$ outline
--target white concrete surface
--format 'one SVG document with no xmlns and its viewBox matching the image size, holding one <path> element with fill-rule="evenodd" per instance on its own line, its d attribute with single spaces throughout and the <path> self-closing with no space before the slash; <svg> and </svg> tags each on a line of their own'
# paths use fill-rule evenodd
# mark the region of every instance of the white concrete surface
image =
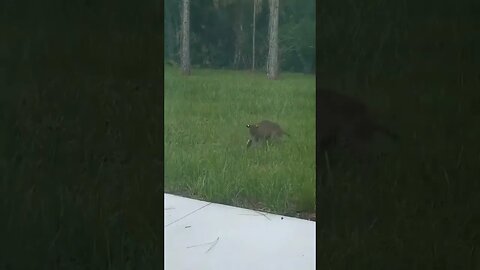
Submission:
<svg viewBox="0 0 480 270">
<path fill-rule="evenodd" d="M 165 235 L 164 249 L 166 270 L 288 270 L 304 270 L 315 269 L 315 222 L 254 211 L 252 210 L 211 203 L 172 195 L 164 194 L 165 206 Z"/>
</svg>

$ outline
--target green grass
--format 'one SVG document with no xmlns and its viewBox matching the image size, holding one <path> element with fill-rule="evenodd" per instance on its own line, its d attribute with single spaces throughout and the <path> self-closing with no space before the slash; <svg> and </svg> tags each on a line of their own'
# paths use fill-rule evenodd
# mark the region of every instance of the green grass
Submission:
<svg viewBox="0 0 480 270">
<path fill-rule="evenodd" d="M 477 77 L 469 76 L 462 81 L 459 73 L 433 67 L 423 69 L 417 67 L 416 71 L 378 80 L 367 89 L 339 89 L 342 91 L 359 97 L 367 103 L 380 121 L 389 125 L 400 135 L 400 141 L 389 148 L 386 155 L 365 167 L 360 167 L 355 162 L 337 165 L 326 178 L 317 195 L 319 202 L 318 234 L 320 239 L 318 261 L 332 269 L 474 269 L 479 265 L 478 243 L 480 203 L 478 193 L 480 189 L 480 149 L 478 141 L 480 135 L 479 90 L 480 82 Z M 372 148 L 385 150 L 380 142 L 374 142 Z M 343 162 L 345 157 L 336 157 Z"/>
<path fill-rule="evenodd" d="M 115 75 L 111 78 L 69 74 L 11 86 L 0 99 L 0 188 L 0 269 L 161 269 L 163 221 L 160 206 L 163 200 L 162 187 L 168 192 L 240 206 L 266 209 L 275 212 L 313 211 L 315 197 L 319 200 L 317 224 L 319 241 L 317 263 L 332 269 L 476 269 L 479 264 L 478 242 L 480 214 L 480 149 L 478 141 L 480 134 L 480 83 L 474 72 L 463 78 L 457 73 L 430 68 L 378 79 L 367 89 L 337 89 L 363 99 L 382 123 L 388 123 L 400 136 L 400 142 L 389 146 L 384 157 L 363 168 L 345 156 L 331 157 L 337 161 L 325 183 L 315 195 L 315 121 L 314 77 L 284 73 L 280 81 L 268 81 L 263 74 L 235 71 L 194 70 L 192 77 L 179 76 L 176 70 L 167 69 L 165 75 L 165 106 L 159 106 L 160 94 L 158 81 L 147 81 L 139 72 L 134 80 Z M 278 121 L 292 136 L 279 145 L 245 151 L 248 133 L 244 124 L 264 118 Z M 165 141 L 161 140 L 162 127 L 159 116 L 162 109 L 165 114 Z M 165 148 L 165 175 L 161 175 L 160 149 Z M 340 77 L 332 75 L 321 79 L 326 84 Z M 374 142 L 373 149 L 384 150 L 382 142 Z"/>
<path fill-rule="evenodd" d="M 10 97 L 1 100 L 0 115 L 3 127 L 0 132 L 0 221 L 0 269 L 161 269 L 163 242 L 161 238 L 163 227 L 162 211 L 159 207 L 163 200 L 161 173 L 162 125 L 159 121 L 161 110 L 160 80 L 152 81 L 145 77 L 141 80 L 132 80 L 116 77 L 111 78 L 69 74 L 62 74 L 54 78 L 45 78 L 13 85 L 9 89 Z"/>
<path fill-rule="evenodd" d="M 194 198 L 243 207 L 259 208 L 277 213 L 315 212 L 315 77 L 295 74 L 283 74 L 281 80 L 271 81 L 263 74 L 240 71 L 194 70 L 192 76 L 184 77 L 176 70 L 166 67 L 165 72 L 165 191 Z M 245 145 L 249 136 L 246 124 L 268 119 L 278 122 L 291 136 L 279 144 L 247 150 Z"/>
</svg>

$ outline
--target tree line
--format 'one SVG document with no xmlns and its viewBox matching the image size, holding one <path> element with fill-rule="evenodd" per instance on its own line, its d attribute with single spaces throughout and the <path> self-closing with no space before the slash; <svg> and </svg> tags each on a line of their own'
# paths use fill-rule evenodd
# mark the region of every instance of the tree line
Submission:
<svg viewBox="0 0 480 270">
<path fill-rule="evenodd" d="M 188 59 L 195 67 L 263 70 L 268 71 L 269 77 L 274 78 L 278 68 L 286 71 L 310 73 L 314 71 L 315 59 L 315 1 L 271 0 L 267 1 L 257 0 L 214 0 L 182 1 L 166 0 L 165 4 L 164 21 L 165 44 L 164 57 L 167 62 L 181 64 L 181 55 L 187 51 L 181 49 L 182 44 L 189 43 Z M 187 31 L 188 35 L 182 35 L 182 30 Z M 188 23 L 182 19 L 187 17 Z M 188 29 L 181 28 L 188 25 Z M 188 36 L 188 40 L 182 38 Z"/>
</svg>

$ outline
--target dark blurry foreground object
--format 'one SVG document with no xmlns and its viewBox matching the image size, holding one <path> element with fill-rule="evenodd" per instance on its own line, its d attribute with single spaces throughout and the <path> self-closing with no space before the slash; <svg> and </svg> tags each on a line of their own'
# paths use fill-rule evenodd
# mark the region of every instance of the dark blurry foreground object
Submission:
<svg viewBox="0 0 480 270">
<path fill-rule="evenodd" d="M 318 128 L 317 130 L 320 134 L 320 141 L 318 141 L 321 151 L 326 151 L 336 147 L 343 147 L 357 154 L 363 153 L 368 145 L 374 138 L 375 134 L 381 134 L 395 140 L 397 139 L 397 135 L 392 132 L 386 127 L 379 124 L 375 121 L 364 103 L 356 99 L 327 89 L 319 88 L 316 93 L 319 96 L 317 105 L 319 110 L 318 116 Z"/>
</svg>

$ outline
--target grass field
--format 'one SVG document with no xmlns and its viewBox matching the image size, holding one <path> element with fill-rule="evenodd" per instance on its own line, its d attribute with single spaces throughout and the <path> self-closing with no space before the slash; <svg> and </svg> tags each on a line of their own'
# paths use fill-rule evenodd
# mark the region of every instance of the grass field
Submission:
<svg viewBox="0 0 480 270">
<path fill-rule="evenodd" d="M 3 125 L 0 131 L 0 221 L 0 269 L 158 269 L 162 267 L 163 242 L 161 236 L 163 228 L 162 205 L 163 199 L 161 165 L 162 133 L 160 80 L 152 80 L 143 74 L 140 81 L 118 76 L 88 76 L 84 74 L 60 73 L 55 77 L 41 78 L 35 81 L 25 81 L 10 86 L 0 101 L 0 119 Z"/>
<path fill-rule="evenodd" d="M 479 79 L 471 74 L 431 67 L 418 67 L 416 70 L 378 79 L 366 88 L 342 88 L 340 83 L 328 77 L 319 79 L 336 90 L 360 98 L 370 107 L 378 121 L 391 127 L 401 137 L 397 143 L 387 144 L 379 140 L 372 143 L 372 151 L 385 151 L 385 155 L 366 166 L 360 165 L 347 156 L 336 156 L 337 165 L 332 167 L 317 195 L 319 202 L 319 251 L 318 262 L 334 269 L 348 269 L 352 266 L 389 268 L 391 261 L 402 262 L 394 269 L 405 269 L 415 266 L 422 269 L 444 266 L 459 269 L 473 269 L 480 261 L 475 247 L 478 243 L 479 213 L 480 148 L 477 139 L 480 135 Z M 305 106 L 288 106 L 283 116 L 276 116 L 278 111 L 282 112 L 282 102 L 277 100 L 267 104 L 278 104 L 273 113 L 259 111 L 259 105 L 274 97 L 279 98 L 278 89 L 300 91 L 302 84 L 294 79 L 305 80 L 302 75 L 286 75 L 281 81 L 269 82 L 250 73 L 197 70 L 191 78 L 180 77 L 175 71 L 166 70 L 166 88 L 165 125 L 166 191 L 185 194 L 194 197 L 248 207 L 255 201 L 279 212 L 289 212 L 296 207 L 295 201 L 309 202 L 311 194 L 293 181 L 275 181 L 275 168 L 272 157 L 279 158 L 285 171 L 301 173 L 310 168 L 296 158 L 298 146 L 293 142 L 265 151 L 244 151 L 244 142 L 247 135 L 243 125 L 251 119 L 268 117 L 285 123 L 287 131 L 302 119 Z M 288 102 L 312 104 L 293 91 Z M 266 95 L 252 104 L 246 96 Z M 208 118 L 214 116 L 221 125 L 212 127 Z M 179 134 L 188 147 L 175 145 Z M 257 185 L 250 184 L 249 179 L 260 178 L 264 181 Z M 197 86 L 203 86 L 212 92 L 195 92 Z M 225 88 L 243 90 L 226 95 Z M 268 171 L 260 171 L 259 160 Z M 259 81 L 254 84 L 244 77 Z M 281 155 L 288 148 L 290 155 Z M 201 130 L 195 134 L 186 130 Z M 258 94 L 256 89 L 266 89 Z M 224 110 L 223 103 L 230 104 Z M 231 174 L 227 180 L 222 176 Z M 174 177 L 183 173 L 185 177 Z M 304 143 L 311 142 L 305 137 Z M 227 126 L 232 121 L 234 127 Z"/>
<path fill-rule="evenodd" d="M 194 70 L 192 76 L 186 77 L 180 75 L 178 71 L 167 67 L 165 71 L 165 100 L 164 104 L 165 132 L 165 192 L 242 207 L 246 207 L 286 214 L 298 212 L 315 212 L 315 77 L 311 75 L 283 74 L 279 81 L 269 81 L 265 75 L 241 71 Z M 292 137 L 286 137 L 283 143 L 265 147 L 246 149 L 246 143 L 249 136 L 246 124 L 268 119 L 278 122 Z"/>
<path fill-rule="evenodd" d="M 322 83 L 366 101 L 381 123 L 386 123 L 401 136 L 399 143 L 385 148 L 381 142 L 374 142 L 372 149 L 386 150 L 386 155 L 362 169 L 354 162 L 338 162 L 315 194 L 315 77 L 296 74 L 283 74 L 279 81 L 267 81 L 264 75 L 239 71 L 195 70 L 190 78 L 178 75 L 177 70 L 165 69 L 165 105 L 161 107 L 160 81 L 139 72 L 137 80 L 124 75 L 93 77 L 75 73 L 10 86 L 0 100 L 0 120 L 4 128 L 0 129 L 0 240 L 0 269 L 161 269 L 163 249 L 162 186 L 165 191 L 233 205 L 271 210 L 276 213 L 311 212 L 315 210 L 315 197 L 319 202 L 317 212 L 318 264 L 334 269 L 476 269 L 480 262 L 478 248 L 480 216 L 480 149 L 478 141 L 480 134 L 480 82 L 475 74 L 442 71 L 427 67 L 417 71 L 379 78 L 366 89 L 342 88 L 339 75 L 318 76 Z M 265 118 L 278 121 L 292 137 L 269 148 L 245 149 L 248 132 L 244 124 Z M 162 109 L 165 114 L 165 142 L 161 138 L 163 125 L 159 120 Z M 161 147 L 165 149 L 165 175 L 161 175 Z M 336 161 L 348 161 L 349 157 L 337 156 Z"/>
<path fill-rule="evenodd" d="M 480 189 L 480 149 L 478 141 L 480 134 L 480 107 L 479 78 L 473 75 L 450 70 L 441 65 L 424 67 L 417 65 L 416 70 L 378 79 L 366 89 L 343 89 L 338 86 L 338 90 L 360 98 L 366 102 L 382 123 L 387 123 L 400 137 L 400 141 L 389 148 L 386 155 L 360 170 L 356 163 L 344 164 L 334 169 L 318 192 L 319 205 L 317 222 L 320 228 L 317 232 L 320 244 L 317 260 L 332 269 L 424 269 L 477 269 L 480 262 L 478 250 L 478 232 L 480 217 L 480 203 L 478 193 Z M 339 82 L 327 77 L 319 78 L 325 84 L 341 86 Z M 372 147 L 383 151 L 382 144 L 375 142 Z"/>
</svg>

